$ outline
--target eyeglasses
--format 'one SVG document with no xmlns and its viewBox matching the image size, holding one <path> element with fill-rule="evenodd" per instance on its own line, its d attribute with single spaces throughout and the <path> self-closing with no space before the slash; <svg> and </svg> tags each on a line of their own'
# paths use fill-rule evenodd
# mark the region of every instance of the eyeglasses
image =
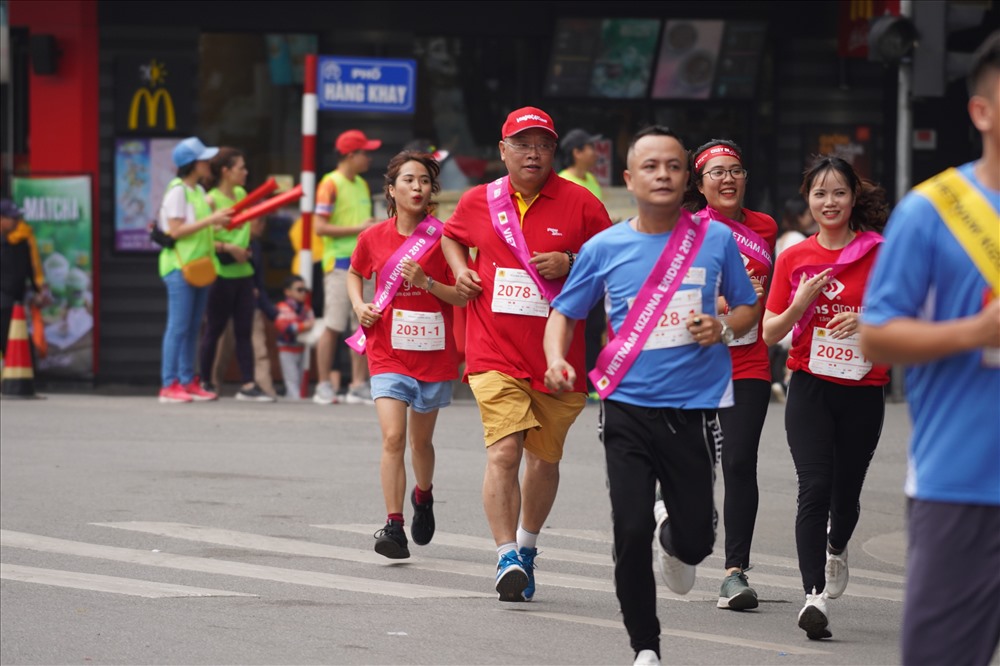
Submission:
<svg viewBox="0 0 1000 666">
<path fill-rule="evenodd" d="M 556 147 L 556 143 L 547 143 L 533 144 L 504 140 L 504 142 L 510 149 L 519 154 L 527 154 L 536 150 L 541 154 L 548 155 L 554 154 Z"/>
<path fill-rule="evenodd" d="M 744 168 L 740 167 L 736 167 L 729 169 L 715 168 L 705 173 L 713 180 L 722 180 L 727 173 L 733 178 L 737 180 L 745 179 L 748 175 L 748 171 Z"/>
<path fill-rule="evenodd" d="M 308 291 L 307 289 L 302 287 L 297 287 L 299 288 L 293 288 L 292 291 L 296 293 L 305 293 Z"/>
</svg>

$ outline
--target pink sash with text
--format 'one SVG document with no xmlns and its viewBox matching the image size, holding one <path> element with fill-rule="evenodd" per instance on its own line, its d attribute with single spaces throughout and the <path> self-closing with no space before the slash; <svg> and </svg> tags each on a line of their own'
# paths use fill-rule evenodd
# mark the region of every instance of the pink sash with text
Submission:
<svg viewBox="0 0 1000 666">
<path fill-rule="evenodd" d="M 393 299 L 404 281 L 402 277 L 402 265 L 404 257 L 417 261 L 433 248 L 442 236 L 443 222 L 432 216 L 427 216 L 416 228 L 412 234 L 403 242 L 385 263 L 379 273 L 379 290 L 373 302 L 376 309 L 381 313 Z M 366 333 L 360 326 L 355 333 L 344 342 L 359 354 L 366 354 Z"/>
<path fill-rule="evenodd" d="M 698 214 L 721 222 L 729 227 L 741 253 L 767 267 L 768 271 L 773 267 L 773 259 L 770 248 L 766 240 L 754 231 L 744 224 L 728 217 L 708 205 Z"/>
<path fill-rule="evenodd" d="M 561 286 L 556 282 L 545 278 L 539 274 L 536 267 L 530 263 L 530 255 L 519 222 L 519 217 L 509 193 L 509 176 L 505 176 L 490 183 L 486 188 L 487 201 L 493 227 L 498 236 L 507 243 L 514 257 L 535 283 L 544 297 L 551 302 L 561 290 Z"/>
<path fill-rule="evenodd" d="M 643 284 L 618 333 L 600 352 L 594 368 L 588 376 L 602 400 L 612 393 L 638 357 L 647 339 L 654 329 L 659 318 L 680 286 L 703 242 L 708 225 L 687 211 L 682 211 L 675 227 L 660 256 Z"/>
<path fill-rule="evenodd" d="M 884 239 L 881 235 L 873 231 L 867 231 L 858 234 L 848 245 L 843 248 L 836 262 L 829 264 L 801 266 L 792 271 L 790 276 L 791 284 L 791 291 L 789 297 L 789 305 L 793 300 L 803 274 L 807 274 L 807 279 L 827 269 L 831 269 L 830 277 L 835 277 L 846 268 L 866 256 L 868 252 L 882 243 Z M 795 324 L 792 331 L 793 344 L 802 336 L 816 309 L 816 300 L 814 300 Z"/>
</svg>

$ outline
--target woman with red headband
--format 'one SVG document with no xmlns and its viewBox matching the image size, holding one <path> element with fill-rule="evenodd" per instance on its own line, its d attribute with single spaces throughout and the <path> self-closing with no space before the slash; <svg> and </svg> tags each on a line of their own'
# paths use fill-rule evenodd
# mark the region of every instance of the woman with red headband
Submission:
<svg viewBox="0 0 1000 666">
<path fill-rule="evenodd" d="M 726 574 L 722 582 L 717 607 L 723 609 L 746 610 L 758 607 L 757 592 L 749 586 L 745 572 L 750 568 L 750 551 L 758 506 L 757 461 L 759 442 L 770 399 L 770 366 L 767 346 L 764 342 L 758 322 L 745 336 L 724 341 L 729 346 L 733 367 L 734 407 L 719 409 L 719 419 L 723 435 L 721 456 L 725 487 L 724 509 Z M 763 299 L 772 270 L 777 230 L 776 222 L 769 216 L 743 207 L 748 175 L 742 161 L 742 151 L 736 143 L 728 140 L 712 140 L 693 151 L 693 166 L 686 206 L 701 216 L 722 222 L 730 228 L 759 299 Z M 719 312 L 724 321 L 728 308 L 724 299 L 720 299 Z"/>
<path fill-rule="evenodd" d="M 820 230 L 817 234 L 783 251 L 778 258 L 763 320 L 765 342 L 773 345 L 791 331 L 792 343 L 787 364 L 792 371 L 785 411 L 785 429 L 798 480 L 795 533 L 799 567 L 807 601 L 798 616 L 798 626 L 813 640 L 832 637 L 826 600 L 840 597 L 848 583 L 847 547 L 860 518 L 860 496 L 866 473 L 879 441 L 884 413 L 884 389 L 888 381 L 888 366 L 871 364 L 861 353 L 857 334 L 864 290 L 882 240 L 880 233 L 889 213 L 883 189 L 860 178 L 849 163 L 838 157 L 823 156 L 807 171 L 800 189 Z"/>
</svg>

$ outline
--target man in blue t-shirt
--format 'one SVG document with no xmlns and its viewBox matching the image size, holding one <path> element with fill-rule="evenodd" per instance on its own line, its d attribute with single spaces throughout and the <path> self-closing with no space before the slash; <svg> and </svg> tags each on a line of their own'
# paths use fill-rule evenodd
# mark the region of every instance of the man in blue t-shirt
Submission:
<svg viewBox="0 0 1000 666">
<path fill-rule="evenodd" d="M 996 32 L 977 50 L 969 76 L 969 114 L 983 138 L 982 158 L 940 175 L 916 188 L 901 201 L 890 218 L 885 241 L 869 282 L 861 328 L 862 351 L 874 362 L 906 364 L 907 395 L 913 421 L 905 492 L 909 498 L 907 582 L 901 639 L 903 664 L 984 664 L 990 661 L 1000 641 L 1000 416 L 1000 299 L 1000 221 L 1000 32 Z"/>
<path fill-rule="evenodd" d="M 708 225 L 701 246 L 671 300 L 626 374 L 602 404 L 602 428 L 614 525 L 616 591 L 637 664 L 659 664 L 660 636 L 650 542 L 654 526 L 659 528 L 661 570 L 668 587 L 681 595 L 692 589 L 696 565 L 711 552 L 715 538 L 714 480 L 717 449 L 721 442 L 716 410 L 733 404 L 732 373 L 727 342 L 748 332 L 759 317 L 756 295 L 730 231 L 720 223 L 701 220 L 696 225 Z M 565 357 L 576 323 L 606 296 L 610 325 L 620 333 L 629 308 L 647 305 L 634 302 L 677 226 L 689 176 L 687 152 L 678 137 L 666 128 L 655 126 L 639 131 L 628 149 L 625 183 L 637 202 L 638 216 L 603 231 L 583 245 L 561 294 L 554 299 L 543 340 L 548 364 L 544 382 L 552 391 L 571 391 L 577 376 Z M 657 482 L 661 487 L 666 514 L 654 518 L 653 503 Z M 717 297 L 725 296 L 732 309 L 727 317 L 715 317 Z"/>
</svg>

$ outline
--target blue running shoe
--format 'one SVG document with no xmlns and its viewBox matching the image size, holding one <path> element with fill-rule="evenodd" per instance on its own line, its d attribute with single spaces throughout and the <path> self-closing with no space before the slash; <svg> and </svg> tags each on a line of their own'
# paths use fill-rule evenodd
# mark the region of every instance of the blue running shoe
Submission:
<svg viewBox="0 0 1000 666">
<path fill-rule="evenodd" d="M 529 579 L 516 552 L 511 551 L 504 554 L 500 559 L 497 566 L 496 589 L 500 601 L 511 602 L 521 602 L 525 600 L 524 595 L 525 588 L 528 584 Z"/>
<path fill-rule="evenodd" d="M 535 586 L 534 571 L 535 567 L 534 560 L 538 553 L 537 548 L 520 547 L 519 554 L 522 565 L 527 576 L 527 584 L 523 591 L 523 596 L 525 601 L 531 601 L 535 592 Z"/>
</svg>

